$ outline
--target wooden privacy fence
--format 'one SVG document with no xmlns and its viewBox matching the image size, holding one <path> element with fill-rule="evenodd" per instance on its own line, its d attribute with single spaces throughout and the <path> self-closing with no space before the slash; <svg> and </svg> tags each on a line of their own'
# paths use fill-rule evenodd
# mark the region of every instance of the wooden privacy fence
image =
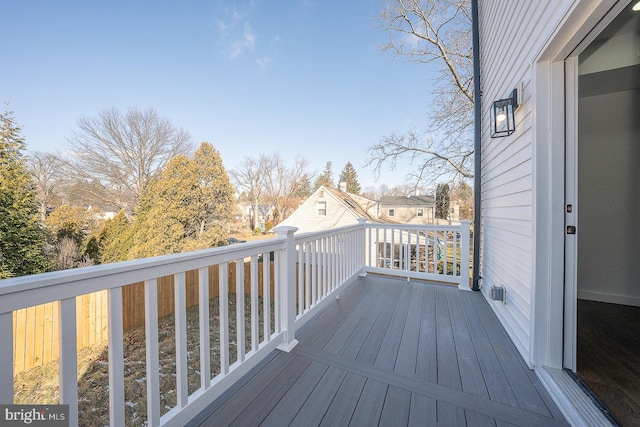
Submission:
<svg viewBox="0 0 640 427">
<path fill-rule="evenodd" d="M 34 367 L 59 359 L 58 309 L 59 302 L 55 302 L 30 307 L 13 312 L 14 375 Z M 108 291 L 101 291 L 76 297 L 76 318 L 77 322 L 76 345 L 80 349 L 102 343 L 108 340 Z M 123 327 L 125 331 L 144 325 L 144 282 L 129 285 L 122 288 L 123 310 Z M 158 317 L 162 318 L 174 313 L 174 275 L 162 277 L 158 281 Z M 197 306 L 199 302 L 197 271 L 188 271 L 186 275 L 186 287 L 187 307 Z M 219 284 L 218 265 L 209 267 L 209 294 L 211 299 L 219 297 Z M 229 293 L 235 293 L 236 273 L 235 262 L 229 262 Z M 249 268 L 251 263 L 245 261 L 244 292 L 248 296 L 251 292 Z M 274 295 L 274 266 L 271 260 L 271 295 Z M 262 297 L 263 271 L 259 267 L 259 293 Z"/>
</svg>

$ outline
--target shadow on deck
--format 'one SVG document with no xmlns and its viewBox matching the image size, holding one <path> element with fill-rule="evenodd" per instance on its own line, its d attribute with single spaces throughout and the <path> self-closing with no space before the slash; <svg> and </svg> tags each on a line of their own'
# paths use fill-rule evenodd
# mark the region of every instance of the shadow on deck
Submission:
<svg viewBox="0 0 640 427">
<path fill-rule="evenodd" d="M 522 359 L 480 292 L 461 292 L 454 287 L 372 276 L 360 279 L 334 303 L 316 316 L 297 336 L 300 342 L 291 353 L 276 351 L 188 424 L 194 426 L 262 425 L 393 426 L 417 425 L 464 426 L 543 426 L 568 425 L 539 380 Z"/>
</svg>

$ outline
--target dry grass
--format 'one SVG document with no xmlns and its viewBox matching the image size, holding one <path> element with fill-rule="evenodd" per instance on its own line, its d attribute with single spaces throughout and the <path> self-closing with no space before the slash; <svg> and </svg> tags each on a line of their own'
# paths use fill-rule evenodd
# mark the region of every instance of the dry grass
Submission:
<svg viewBox="0 0 640 427">
<path fill-rule="evenodd" d="M 107 426 L 109 422 L 108 365 L 108 350 L 107 343 L 80 350 L 78 354 L 78 366 L 79 426 Z M 124 351 L 125 413 L 127 426 L 138 426 L 146 424 L 146 346 L 144 326 L 123 333 Z M 15 404 L 57 404 L 59 400 L 58 361 L 17 374 L 14 379 L 15 395 L 14 400 Z M 176 368 L 174 315 L 159 319 L 159 373 L 161 405 L 161 413 L 164 414 L 176 405 Z M 197 306 L 187 309 L 188 388 L 190 395 L 200 387 L 200 370 L 199 313 Z M 217 375 L 220 371 L 219 307 L 218 298 L 210 299 L 210 355 L 211 377 Z M 229 341 L 230 363 L 236 360 L 235 295 L 231 294 L 229 298 Z M 250 299 L 246 295 L 245 306 L 245 351 L 249 351 L 251 340 L 250 319 L 249 315 Z M 260 319 L 262 319 L 262 303 L 260 298 L 259 305 Z M 260 340 L 262 340 L 262 322 L 260 322 Z M 273 317 L 271 328 L 273 332 Z"/>
</svg>

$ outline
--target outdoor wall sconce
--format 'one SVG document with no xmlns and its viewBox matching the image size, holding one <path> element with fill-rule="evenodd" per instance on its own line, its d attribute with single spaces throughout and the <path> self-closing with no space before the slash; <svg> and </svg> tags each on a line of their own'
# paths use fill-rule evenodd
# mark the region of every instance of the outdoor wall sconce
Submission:
<svg viewBox="0 0 640 427">
<path fill-rule="evenodd" d="M 517 89 L 514 88 L 509 98 L 497 100 L 493 104 L 491 111 L 491 137 L 495 138 L 508 136 L 515 132 L 515 119 L 514 112 L 518 106 Z"/>
</svg>

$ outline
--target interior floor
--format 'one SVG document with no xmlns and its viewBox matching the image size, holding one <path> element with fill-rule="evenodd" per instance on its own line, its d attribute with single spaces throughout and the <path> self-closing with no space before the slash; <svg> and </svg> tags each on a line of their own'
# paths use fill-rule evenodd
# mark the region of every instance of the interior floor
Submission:
<svg viewBox="0 0 640 427">
<path fill-rule="evenodd" d="M 612 304 L 578 299 L 577 374 L 617 420 L 624 426 L 640 426 L 640 307 Z"/>
</svg>

